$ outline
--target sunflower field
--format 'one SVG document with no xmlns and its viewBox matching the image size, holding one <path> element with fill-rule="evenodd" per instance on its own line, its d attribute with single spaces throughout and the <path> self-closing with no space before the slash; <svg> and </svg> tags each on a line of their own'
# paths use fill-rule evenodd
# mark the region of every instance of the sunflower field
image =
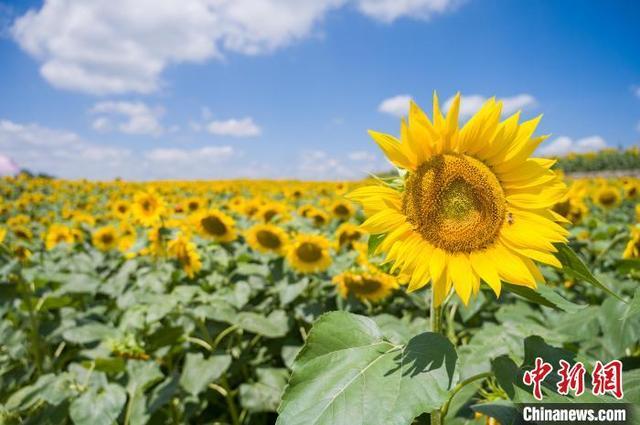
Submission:
<svg viewBox="0 0 640 425">
<path fill-rule="evenodd" d="M 519 123 L 517 116 L 499 122 L 500 105 L 492 99 L 460 130 L 456 102 L 445 117 L 435 104 L 432 120 L 412 103 L 407 125 L 403 122 L 400 139 L 373 131 L 371 135 L 399 171 L 391 177 L 355 182 L 241 181 L 89 182 L 19 176 L 0 179 L 0 424 L 138 425 L 143 424 L 319 425 L 514 424 L 518 403 L 536 401 L 524 378 L 539 357 L 558 370 L 563 363 L 582 362 L 590 375 L 600 362 L 621 361 L 624 395 L 594 391 L 589 378 L 583 395 L 559 392 L 553 375 L 543 382 L 542 394 L 547 402 L 640 403 L 640 181 L 633 178 L 567 180 L 554 166 L 554 161 L 528 158 L 542 138 L 533 137 L 537 120 Z"/>
</svg>

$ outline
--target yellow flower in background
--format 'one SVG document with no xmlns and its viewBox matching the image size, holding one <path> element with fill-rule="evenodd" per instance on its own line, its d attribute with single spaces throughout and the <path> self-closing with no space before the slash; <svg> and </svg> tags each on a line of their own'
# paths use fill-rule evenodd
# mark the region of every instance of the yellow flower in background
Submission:
<svg viewBox="0 0 640 425">
<path fill-rule="evenodd" d="M 324 236 L 314 235 L 298 234 L 289 247 L 286 258 L 291 267 L 295 270 L 302 273 L 311 273 L 324 271 L 330 266 L 332 261 L 329 250 L 330 246 L 329 242 Z"/>
<path fill-rule="evenodd" d="M 126 222 L 121 222 L 119 229 L 119 237 L 118 248 L 121 252 L 125 253 L 131 249 L 135 243 L 137 238 L 137 232 L 133 226 Z"/>
<path fill-rule="evenodd" d="M 378 270 L 373 270 L 366 272 L 359 273 L 351 272 L 344 272 L 334 277 L 332 281 L 336 286 L 338 292 L 344 299 L 351 295 L 361 300 L 366 300 L 372 302 L 378 302 L 388 297 L 399 285 L 398 280 L 394 277 Z"/>
<path fill-rule="evenodd" d="M 215 208 L 195 214 L 192 218 L 192 220 L 200 235 L 206 238 L 222 243 L 230 242 L 236 239 L 237 237 L 235 222 L 232 217 Z"/>
<path fill-rule="evenodd" d="M 608 184 L 604 184 L 596 190 L 593 196 L 594 202 L 602 208 L 605 209 L 610 209 L 615 207 L 620 204 L 622 199 L 620 191 L 617 187 Z"/>
<path fill-rule="evenodd" d="M 114 249 L 118 246 L 119 242 L 118 237 L 118 232 L 116 228 L 111 225 L 101 227 L 94 231 L 92 238 L 92 244 L 101 251 L 106 252 Z"/>
<path fill-rule="evenodd" d="M 145 191 L 143 192 L 137 192 L 134 196 L 134 201 L 131 208 L 134 216 L 142 225 L 150 227 L 159 222 L 165 211 L 165 204 L 163 199 L 154 191 Z"/>
<path fill-rule="evenodd" d="M 0 244 L 3 243 L 5 238 L 7 234 L 7 229 L 3 227 L 0 227 Z"/>
<path fill-rule="evenodd" d="M 168 242 L 168 255 L 178 260 L 186 274 L 191 278 L 199 271 L 201 270 L 202 266 L 201 260 L 194 243 L 190 241 L 188 237 L 181 233 L 178 233 L 175 238 Z"/>
<path fill-rule="evenodd" d="M 29 242 L 33 239 L 33 234 L 32 232 L 27 226 L 23 225 L 15 225 L 11 227 L 11 230 L 14 236 L 19 239 Z"/>
<path fill-rule="evenodd" d="M 207 207 L 205 199 L 200 197 L 192 197 L 184 200 L 184 207 L 185 211 L 184 212 L 188 214 L 192 214 L 197 212 Z"/>
<path fill-rule="evenodd" d="M 268 202 L 259 208 L 254 217 L 266 223 L 272 223 L 285 221 L 289 218 L 288 211 L 288 207 L 284 204 L 280 202 Z"/>
<path fill-rule="evenodd" d="M 519 123 L 519 112 L 500 123 L 501 103 L 491 99 L 459 130 L 458 123 L 460 97 L 459 93 L 454 99 L 446 117 L 441 114 L 438 99 L 434 94 L 432 122 L 415 103 L 411 102 L 408 123 L 402 120 L 400 141 L 391 135 L 369 132 L 389 159 L 405 173 L 401 186 L 369 186 L 357 189 L 347 197 L 362 204 L 369 217 L 361 227 L 369 233 L 387 235 L 379 247 L 394 264 L 393 269 L 411 275 L 409 290 L 415 290 L 431 282 L 435 304 L 439 306 L 452 288 L 466 304 L 472 293 L 478 293 L 481 279 L 499 295 L 502 280 L 532 288 L 545 280 L 533 260 L 559 267 L 553 243 L 566 243 L 567 230 L 557 223 L 565 220 L 550 209 L 565 196 L 566 186 L 551 168 L 555 161 L 529 157 L 546 137 L 532 137 L 540 118 Z"/>
<path fill-rule="evenodd" d="M 49 228 L 46 234 L 45 239 L 45 249 L 50 250 L 62 243 L 71 245 L 75 242 L 73 234 L 70 228 L 67 226 L 59 224 L 52 224 Z"/>
<path fill-rule="evenodd" d="M 351 204 L 347 201 L 339 200 L 334 202 L 330 209 L 333 216 L 337 218 L 342 220 L 346 220 L 350 218 L 354 214 L 354 210 Z"/>
<path fill-rule="evenodd" d="M 640 204 L 638 204 L 635 206 L 635 210 L 636 220 L 638 222 L 640 222 Z"/>
<path fill-rule="evenodd" d="M 21 262 L 24 263 L 29 261 L 32 255 L 32 252 L 26 247 L 22 245 L 18 245 L 14 247 L 13 247 L 12 251 L 14 256 Z"/>
<path fill-rule="evenodd" d="M 631 227 L 631 235 L 630 239 L 627 244 L 623 253 L 623 258 L 625 259 L 640 258 L 640 227 Z"/>
<path fill-rule="evenodd" d="M 120 220 L 123 220 L 128 218 L 131 212 L 131 206 L 129 202 L 124 200 L 119 200 L 112 203 L 111 210 L 113 216 Z"/>
<path fill-rule="evenodd" d="M 336 233 L 336 237 L 339 249 L 352 249 L 354 242 L 358 241 L 363 237 L 363 233 L 359 226 L 351 223 L 343 223 L 337 228 Z"/>
<path fill-rule="evenodd" d="M 245 237 L 250 247 L 255 250 L 262 253 L 271 253 L 280 255 L 284 255 L 287 246 L 289 242 L 289 238 L 285 231 L 277 226 L 270 224 L 257 224 L 248 229 Z"/>
<path fill-rule="evenodd" d="M 306 217 L 311 220 L 316 227 L 322 227 L 328 223 L 330 219 L 328 214 L 321 210 L 314 207 L 309 211 L 307 212 Z"/>
</svg>

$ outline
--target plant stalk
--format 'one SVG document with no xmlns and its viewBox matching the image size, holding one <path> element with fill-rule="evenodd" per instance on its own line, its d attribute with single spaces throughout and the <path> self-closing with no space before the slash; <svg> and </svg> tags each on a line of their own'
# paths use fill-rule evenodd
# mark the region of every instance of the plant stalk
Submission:
<svg viewBox="0 0 640 425">
<path fill-rule="evenodd" d="M 430 308 L 430 314 L 431 332 L 441 334 L 442 332 L 442 305 L 438 306 L 435 305 L 435 298 L 432 293 Z M 430 415 L 430 421 L 431 425 L 443 425 L 443 417 L 441 409 L 437 409 L 432 411 Z"/>
</svg>

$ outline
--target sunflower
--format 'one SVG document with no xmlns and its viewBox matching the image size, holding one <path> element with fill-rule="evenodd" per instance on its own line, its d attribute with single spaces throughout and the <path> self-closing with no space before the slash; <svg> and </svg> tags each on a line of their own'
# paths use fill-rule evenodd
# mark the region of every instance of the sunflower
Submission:
<svg viewBox="0 0 640 425">
<path fill-rule="evenodd" d="M 17 245 L 12 248 L 13 253 L 13 256 L 23 263 L 28 262 L 32 255 L 32 252 L 26 247 L 22 245 Z"/>
<path fill-rule="evenodd" d="M 175 238 L 170 241 L 168 245 L 168 254 L 172 257 L 178 260 L 188 277 L 192 278 L 202 268 L 202 264 L 194 243 L 189 240 L 189 238 L 181 233 L 178 233 Z"/>
<path fill-rule="evenodd" d="M 120 220 L 123 220 L 128 218 L 131 212 L 131 207 L 130 203 L 124 200 L 119 200 L 112 203 L 111 210 L 113 216 Z"/>
<path fill-rule="evenodd" d="M 132 212 L 135 218 L 144 226 L 150 227 L 157 223 L 161 218 L 165 210 L 165 204 L 162 198 L 154 191 L 136 192 L 134 196 L 134 201 L 132 207 Z"/>
<path fill-rule="evenodd" d="M 362 230 L 358 226 L 351 223 L 343 223 L 337 228 L 336 233 L 336 237 L 339 249 L 352 249 L 354 242 L 358 241 L 362 238 L 363 234 Z"/>
<path fill-rule="evenodd" d="M 111 250 L 117 247 L 119 242 L 118 237 L 118 233 L 115 227 L 110 225 L 98 228 L 93 234 L 92 237 L 92 244 L 101 251 L 106 252 Z"/>
<path fill-rule="evenodd" d="M 192 197 L 185 200 L 183 204 L 184 206 L 184 212 L 188 214 L 192 214 L 197 212 L 206 207 L 206 199 L 199 197 Z"/>
<path fill-rule="evenodd" d="M 604 184 L 597 189 L 594 194 L 593 199 L 595 203 L 604 209 L 611 209 L 617 206 L 621 201 L 621 195 L 619 189 L 612 185 Z"/>
<path fill-rule="evenodd" d="M 640 204 L 637 204 L 635 207 L 635 211 L 636 221 L 639 222 L 640 222 Z"/>
<path fill-rule="evenodd" d="M 315 207 L 309 204 L 307 204 L 300 206 L 297 210 L 297 214 L 302 217 L 308 217 L 308 215 L 311 211 L 315 210 Z"/>
<path fill-rule="evenodd" d="M 33 236 L 32 232 L 27 226 L 23 225 L 13 225 L 11 228 L 13 235 L 17 238 L 28 242 L 32 240 Z"/>
<path fill-rule="evenodd" d="M 631 235 L 630 239 L 627 244 L 623 253 L 623 259 L 631 259 L 633 258 L 640 259 L 640 227 L 632 227 L 631 230 Z"/>
<path fill-rule="evenodd" d="M 45 239 L 45 246 L 48 251 L 52 249 L 59 244 L 63 243 L 66 244 L 74 244 L 74 238 L 71 229 L 67 226 L 59 224 L 52 224 L 49 228 L 46 234 Z"/>
<path fill-rule="evenodd" d="M 399 284 L 396 278 L 390 275 L 377 270 L 373 270 L 368 272 L 358 273 L 347 271 L 335 276 L 332 281 L 336 286 L 338 292 L 343 298 L 347 298 L 350 294 L 361 300 L 365 300 L 373 302 L 378 302 L 388 297 L 394 289 L 398 288 Z"/>
<path fill-rule="evenodd" d="M 314 207 L 311 211 L 307 212 L 306 217 L 311 220 L 316 227 L 321 227 L 325 225 L 329 222 L 330 218 L 328 214 L 321 210 Z"/>
<path fill-rule="evenodd" d="M 237 235 L 236 233 L 235 222 L 232 217 L 215 208 L 210 210 L 201 212 L 194 215 L 192 220 L 199 233 L 205 237 L 221 243 L 230 242 L 236 239 Z"/>
<path fill-rule="evenodd" d="M 329 241 L 322 236 L 299 234 L 289 247 L 287 254 L 287 259 L 292 268 L 301 273 L 307 273 L 320 272 L 326 270 L 331 264 L 331 257 L 329 251 Z"/>
<path fill-rule="evenodd" d="M 288 218 L 288 209 L 286 205 L 280 202 L 269 202 L 259 208 L 254 217 L 266 223 L 272 223 L 284 221 Z"/>
<path fill-rule="evenodd" d="M 266 253 L 272 253 L 282 255 L 286 252 L 286 248 L 289 242 L 289 238 L 285 231 L 277 226 L 270 224 L 256 224 L 246 231 L 246 238 L 247 242 L 251 248 L 259 252 Z"/>
<path fill-rule="evenodd" d="M 350 218 L 353 214 L 354 210 L 352 206 L 348 201 L 338 200 L 333 203 L 330 209 L 331 212 L 334 217 L 341 220 L 346 220 Z"/>
<path fill-rule="evenodd" d="M 411 101 L 408 122 L 401 121 L 401 141 L 387 134 L 369 132 L 392 163 L 402 169 L 401 178 L 387 186 L 367 186 L 354 190 L 347 198 L 361 203 L 369 217 L 361 227 L 370 233 L 387 235 L 377 249 L 387 253 L 387 261 L 394 262 L 393 269 L 411 275 L 409 290 L 415 290 L 431 282 L 433 287 L 434 305 L 440 305 L 453 287 L 464 303 L 468 303 L 472 292 L 477 294 L 482 278 L 498 296 L 501 288 L 501 280 L 533 288 L 544 279 L 533 260 L 559 267 L 560 263 L 553 254 L 556 250 L 552 243 L 565 243 L 568 231 L 555 222 L 567 221 L 550 209 L 565 195 L 566 186 L 551 168 L 555 161 L 528 157 L 546 137 L 532 137 L 540 117 L 519 124 L 519 112 L 500 123 L 501 103 L 491 99 L 459 130 L 458 125 L 460 98 L 457 94 L 445 118 L 440 111 L 438 101 L 434 94 L 433 122 Z"/>
<path fill-rule="evenodd" d="M 7 233 L 7 229 L 3 227 L 0 227 L 0 244 L 3 243 L 3 242 L 5 238 Z"/>
<path fill-rule="evenodd" d="M 137 233 L 134 227 L 129 224 L 125 222 L 122 222 L 119 227 L 119 236 L 118 249 L 122 252 L 127 252 L 132 248 L 136 241 L 137 237 Z"/>
</svg>

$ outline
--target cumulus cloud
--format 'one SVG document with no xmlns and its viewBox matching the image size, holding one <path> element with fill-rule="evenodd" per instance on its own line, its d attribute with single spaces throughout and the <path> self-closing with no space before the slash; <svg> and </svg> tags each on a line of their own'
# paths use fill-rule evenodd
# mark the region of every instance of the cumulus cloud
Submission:
<svg viewBox="0 0 640 425">
<path fill-rule="evenodd" d="M 557 156 L 563 156 L 570 153 L 582 153 L 601 150 L 608 147 L 607 142 L 600 136 L 595 135 L 579 139 L 573 139 L 565 136 L 559 137 L 551 141 L 545 142 L 541 145 L 537 151 L 537 154 L 548 157 Z"/>
<path fill-rule="evenodd" d="M 357 3 L 357 8 L 366 15 L 380 21 L 387 22 L 392 22 L 400 17 L 409 16 L 413 18 L 428 20 L 433 16 L 453 10 L 460 5 L 464 1 L 456 0 L 359 0 Z"/>
<path fill-rule="evenodd" d="M 509 97 L 498 98 L 503 104 L 502 112 L 503 116 L 512 114 L 519 110 L 524 110 L 533 107 L 538 103 L 534 96 L 525 93 Z M 465 119 L 471 117 L 474 113 L 478 111 L 488 98 L 480 95 L 463 95 L 461 99 L 460 108 L 460 118 Z M 443 108 L 446 112 L 450 108 L 453 102 L 454 96 L 451 96 L 445 103 Z"/>
<path fill-rule="evenodd" d="M 93 121 L 92 126 L 95 130 L 103 132 L 115 130 L 128 134 L 149 135 L 157 136 L 163 133 L 164 129 L 160 122 L 160 118 L 164 113 L 164 109 L 160 107 L 151 108 L 143 102 L 109 101 L 96 103 L 89 112 L 97 117 Z"/>
<path fill-rule="evenodd" d="M 63 0 L 45 0 L 40 9 L 32 9 L 14 21 L 10 31 L 20 47 L 41 63 L 40 74 L 55 87 L 94 94 L 114 94 L 130 92 L 149 93 L 162 87 L 161 74 L 169 65 L 187 62 L 196 63 L 214 58 L 221 59 L 229 52 L 252 55 L 268 53 L 310 36 L 328 12 L 341 7 L 352 6 L 374 19 L 389 22 L 404 16 L 420 19 L 428 19 L 432 16 L 452 9 L 461 2 L 457 0 L 173 0 L 99 0 L 85 1 Z"/>
<path fill-rule="evenodd" d="M 127 149 L 107 146 L 93 143 L 86 141 L 73 132 L 46 128 L 36 124 L 21 124 L 6 120 L 0 120 L 0 152 L 12 158 L 22 167 L 35 172 L 46 172 L 57 176 L 72 177 L 84 177 L 103 178 L 120 170 L 123 162 L 131 158 L 131 152 Z"/>
<path fill-rule="evenodd" d="M 208 123 L 206 127 L 207 131 L 212 134 L 222 136 L 239 137 L 237 138 L 259 136 L 261 133 L 261 128 L 257 125 L 256 125 L 251 117 L 246 117 L 239 119 L 215 120 Z"/>
<path fill-rule="evenodd" d="M 409 103 L 411 99 L 410 95 L 403 94 L 401 95 L 397 95 L 386 99 L 381 102 L 378 107 L 378 111 L 384 113 L 388 114 L 393 116 L 400 117 L 407 115 L 409 110 Z"/>
</svg>

